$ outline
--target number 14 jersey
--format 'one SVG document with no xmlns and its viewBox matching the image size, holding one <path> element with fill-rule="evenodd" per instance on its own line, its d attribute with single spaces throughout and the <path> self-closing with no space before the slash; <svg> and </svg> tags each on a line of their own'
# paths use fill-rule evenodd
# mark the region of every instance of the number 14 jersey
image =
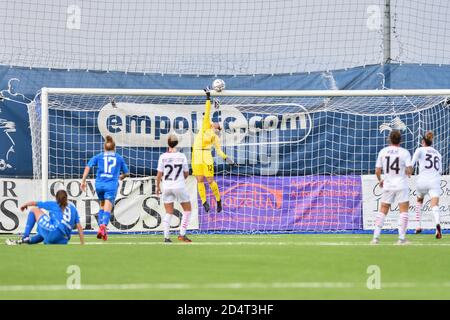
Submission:
<svg viewBox="0 0 450 320">
<path fill-rule="evenodd" d="M 412 166 L 411 157 L 409 151 L 401 147 L 395 146 L 389 146 L 382 149 L 379 153 L 376 163 L 376 168 L 382 168 L 384 175 L 384 184 L 383 189 L 387 191 L 397 191 L 401 190 L 408 189 L 408 182 L 405 168 Z"/>
<path fill-rule="evenodd" d="M 186 156 L 182 153 L 178 152 L 169 153 L 171 152 L 162 153 L 158 162 L 157 172 L 158 171 L 163 173 L 163 177 L 162 189 L 178 189 L 185 188 L 185 181 L 184 172 L 189 172 L 189 169 Z"/>
</svg>

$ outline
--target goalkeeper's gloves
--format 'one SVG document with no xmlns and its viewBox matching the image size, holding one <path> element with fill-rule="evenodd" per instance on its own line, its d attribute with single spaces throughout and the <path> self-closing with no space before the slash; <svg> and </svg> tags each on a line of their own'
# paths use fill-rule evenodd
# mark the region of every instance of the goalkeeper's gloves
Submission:
<svg viewBox="0 0 450 320">
<path fill-rule="evenodd" d="M 212 99 L 210 97 L 210 89 L 208 85 L 204 90 L 208 100 Z"/>
<path fill-rule="evenodd" d="M 236 164 L 231 158 L 227 157 L 225 160 L 226 163 L 232 166 L 236 166 Z"/>
</svg>

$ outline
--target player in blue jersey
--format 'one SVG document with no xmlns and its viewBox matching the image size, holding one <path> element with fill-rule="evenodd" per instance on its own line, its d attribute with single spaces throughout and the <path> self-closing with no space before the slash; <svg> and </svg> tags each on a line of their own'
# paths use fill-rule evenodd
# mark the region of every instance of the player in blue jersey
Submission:
<svg viewBox="0 0 450 320">
<path fill-rule="evenodd" d="M 6 245 L 35 244 L 42 242 L 45 244 L 67 244 L 71 237 L 71 233 L 75 226 L 78 230 L 81 244 L 84 244 L 84 238 L 83 229 L 80 223 L 78 213 L 76 207 L 68 201 L 67 191 L 63 190 L 59 190 L 55 195 L 56 201 L 30 201 L 21 206 L 21 212 L 31 206 L 35 207 L 29 212 L 25 229 L 22 239 L 18 240 L 6 239 Z M 31 237 L 30 234 L 37 221 L 37 234 Z M 44 213 L 41 209 L 48 210 L 48 214 Z"/>
<path fill-rule="evenodd" d="M 81 188 L 85 193 L 86 189 L 86 179 L 91 168 L 95 166 L 97 167 L 97 173 L 95 183 L 95 188 L 98 198 L 100 201 L 100 209 L 98 216 L 99 229 L 96 237 L 105 241 L 107 240 L 107 226 L 110 220 L 111 212 L 114 205 L 119 184 L 119 180 L 122 180 L 129 175 L 129 170 L 123 158 L 115 152 L 115 143 L 111 136 L 107 135 L 104 147 L 104 152 L 98 154 L 90 159 L 84 171 L 81 184 Z"/>
</svg>

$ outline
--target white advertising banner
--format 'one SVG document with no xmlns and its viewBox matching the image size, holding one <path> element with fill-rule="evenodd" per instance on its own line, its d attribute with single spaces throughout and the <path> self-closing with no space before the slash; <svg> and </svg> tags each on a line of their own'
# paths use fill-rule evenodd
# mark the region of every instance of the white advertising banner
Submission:
<svg viewBox="0 0 450 320">
<path fill-rule="evenodd" d="M 126 179 L 120 183 L 115 206 L 109 226 L 109 231 L 134 232 L 141 232 L 162 231 L 162 219 L 165 214 L 164 206 L 155 193 L 156 179 L 152 177 L 143 179 Z M 31 200 L 37 201 L 41 200 L 37 195 L 41 181 L 27 179 L 0 179 L 0 233 L 23 233 L 28 212 L 21 212 L 19 208 L 24 203 Z M 96 231 L 98 227 L 97 216 L 99 209 L 99 203 L 95 191 L 95 180 L 88 180 L 87 190 L 84 194 L 80 188 L 80 180 L 49 180 L 49 198 L 52 199 L 57 190 L 64 186 L 68 193 L 70 201 L 75 204 L 80 215 L 81 223 L 86 231 Z M 188 229 L 198 229 L 199 224 L 198 219 L 197 186 L 195 178 L 191 176 L 187 178 L 187 189 L 191 197 L 192 213 Z M 181 221 L 181 206 L 175 202 L 175 211 L 171 223 L 172 228 L 178 228 Z"/>
<path fill-rule="evenodd" d="M 379 211 L 382 191 L 374 174 L 369 176 L 362 176 L 363 200 L 363 226 L 364 230 L 373 230 L 377 212 Z M 440 199 L 441 225 L 444 229 L 450 229 L 450 176 L 443 176 L 441 182 L 441 195 Z M 416 177 L 412 176 L 409 180 L 410 193 L 409 218 L 408 229 L 415 229 L 417 225 L 415 214 L 416 198 Z M 428 195 L 424 198 L 421 221 L 423 229 L 435 229 L 435 224 L 431 212 L 430 199 Z M 386 218 L 383 229 L 397 229 L 398 225 L 398 218 L 399 212 L 398 203 L 394 203 L 391 207 L 391 209 Z"/>
</svg>

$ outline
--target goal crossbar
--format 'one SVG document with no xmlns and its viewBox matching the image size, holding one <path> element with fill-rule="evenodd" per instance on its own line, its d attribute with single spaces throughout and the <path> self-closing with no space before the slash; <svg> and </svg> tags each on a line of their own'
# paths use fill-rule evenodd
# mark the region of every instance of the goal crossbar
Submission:
<svg viewBox="0 0 450 320">
<path fill-rule="evenodd" d="M 41 164 L 42 184 L 42 200 L 48 199 L 47 180 L 49 172 L 49 134 L 48 130 L 49 126 L 49 95 L 54 94 L 85 95 L 129 96 L 201 96 L 205 94 L 203 90 L 156 89 L 125 89 L 103 88 L 49 88 L 45 87 L 41 89 L 41 113 L 42 117 L 41 126 L 41 152 L 42 160 Z M 225 90 L 221 92 L 211 91 L 211 95 L 219 97 L 386 97 L 409 96 L 448 96 L 450 99 L 450 89 L 390 89 L 388 90 Z"/>
<path fill-rule="evenodd" d="M 211 91 L 211 95 L 218 96 L 251 97 L 295 97 L 299 96 L 304 97 L 350 97 L 373 96 L 383 97 L 396 96 L 450 96 L 450 89 L 391 89 L 387 90 L 227 90 L 220 92 Z M 138 95 L 161 96 L 199 96 L 204 94 L 203 90 L 167 89 L 128 89 L 98 88 L 44 88 L 40 91 L 42 96 L 50 94 L 65 94 L 106 95 L 125 95 L 134 96 Z"/>
</svg>

